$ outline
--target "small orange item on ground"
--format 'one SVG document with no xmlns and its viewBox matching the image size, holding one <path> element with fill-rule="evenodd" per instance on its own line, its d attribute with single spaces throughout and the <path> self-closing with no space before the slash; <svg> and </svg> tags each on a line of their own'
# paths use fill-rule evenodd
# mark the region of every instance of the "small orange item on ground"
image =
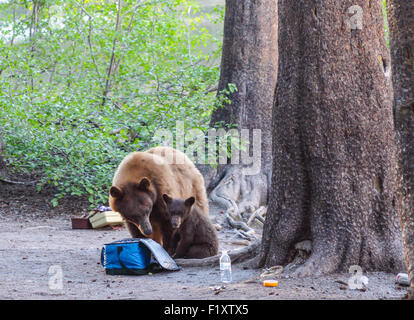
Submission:
<svg viewBox="0 0 414 320">
<path fill-rule="evenodd" d="M 264 286 L 269 287 L 274 287 L 278 286 L 278 281 L 276 280 L 264 280 L 263 283 Z"/>
</svg>

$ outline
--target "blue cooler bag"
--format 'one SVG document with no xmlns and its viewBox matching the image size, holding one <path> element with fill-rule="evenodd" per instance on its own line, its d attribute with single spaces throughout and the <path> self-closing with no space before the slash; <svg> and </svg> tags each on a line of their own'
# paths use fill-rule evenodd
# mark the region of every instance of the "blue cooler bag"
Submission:
<svg viewBox="0 0 414 320">
<path fill-rule="evenodd" d="M 131 238 L 105 244 L 101 252 L 101 265 L 105 268 L 106 274 L 115 275 L 142 275 L 162 271 L 163 269 L 173 271 L 180 269 L 172 258 L 168 254 L 161 245 L 151 239 Z"/>
</svg>

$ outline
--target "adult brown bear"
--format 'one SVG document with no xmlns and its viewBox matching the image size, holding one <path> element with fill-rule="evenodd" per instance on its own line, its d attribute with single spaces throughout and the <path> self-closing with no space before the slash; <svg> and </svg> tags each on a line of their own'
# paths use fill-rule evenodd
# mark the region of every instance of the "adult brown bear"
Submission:
<svg viewBox="0 0 414 320">
<path fill-rule="evenodd" d="M 175 198 L 187 198 L 195 195 L 197 204 L 204 213 L 208 216 L 208 202 L 203 177 L 193 163 L 184 153 L 169 147 L 157 147 L 144 152 L 134 152 L 124 158 L 115 172 L 110 191 L 109 202 L 112 210 L 120 213 L 125 220 L 128 230 L 133 238 L 150 238 L 167 247 L 172 233 L 172 228 L 167 208 L 163 199 L 163 194 L 168 194 Z"/>
</svg>

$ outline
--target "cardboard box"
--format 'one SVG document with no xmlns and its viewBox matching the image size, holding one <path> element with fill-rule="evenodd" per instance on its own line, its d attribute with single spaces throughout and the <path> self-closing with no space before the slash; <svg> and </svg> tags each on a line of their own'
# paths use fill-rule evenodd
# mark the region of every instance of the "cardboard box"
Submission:
<svg viewBox="0 0 414 320">
<path fill-rule="evenodd" d="M 103 212 L 98 212 L 91 217 L 90 216 L 89 220 L 92 226 L 92 228 L 100 228 L 109 225 L 121 225 L 125 222 L 124 221 L 121 215 L 117 212 L 110 211 L 107 211 Z"/>
<path fill-rule="evenodd" d="M 72 223 L 72 229 L 92 229 L 92 226 L 88 218 L 86 217 L 80 218 L 76 217 L 72 217 L 71 219 Z"/>
</svg>

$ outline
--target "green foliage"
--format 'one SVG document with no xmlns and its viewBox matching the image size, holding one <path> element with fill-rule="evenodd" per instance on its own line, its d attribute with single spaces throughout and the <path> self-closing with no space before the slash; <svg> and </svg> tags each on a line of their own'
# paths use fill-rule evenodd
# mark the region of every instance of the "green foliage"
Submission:
<svg viewBox="0 0 414 320">
<path fill-rule="evenodd" d="M 154 145 L 153 137 L 158 128 L 174 129 L 176 120 L 183 120 L 186 127 L 206 130 L 212 110 L 225 102 L 225 97 L 217 100 L 214 88 L 218 81 L 221 43 L 204 27 L 205 23 L 222 23 L 223 8 L 216 8 L 211 12 L 203 12 L 195 0 L 135 0 L 113 1 L 38 0 L 34 1 L 11 1 L 0 4 L 0 132 L 5 144 L 8 165 L 16 171 L 35 174 L 40 178 L 39 189 L 46 184 L 53 184 L 58 191 L 54 203 L 65 195 L 88 196 L 91 204 L 106 203 L 108 190 L 115 168 L 128 152 L 145 150 Z"/>
<path fill-rule="evenodd" d="M 388 17 L 387 4 L 387 0 L 382 0 L 383 15 L 384 23 L 385 34 L 388 48 L 390 47 L 389 36 L 389 32 Z"/>
</svg>

